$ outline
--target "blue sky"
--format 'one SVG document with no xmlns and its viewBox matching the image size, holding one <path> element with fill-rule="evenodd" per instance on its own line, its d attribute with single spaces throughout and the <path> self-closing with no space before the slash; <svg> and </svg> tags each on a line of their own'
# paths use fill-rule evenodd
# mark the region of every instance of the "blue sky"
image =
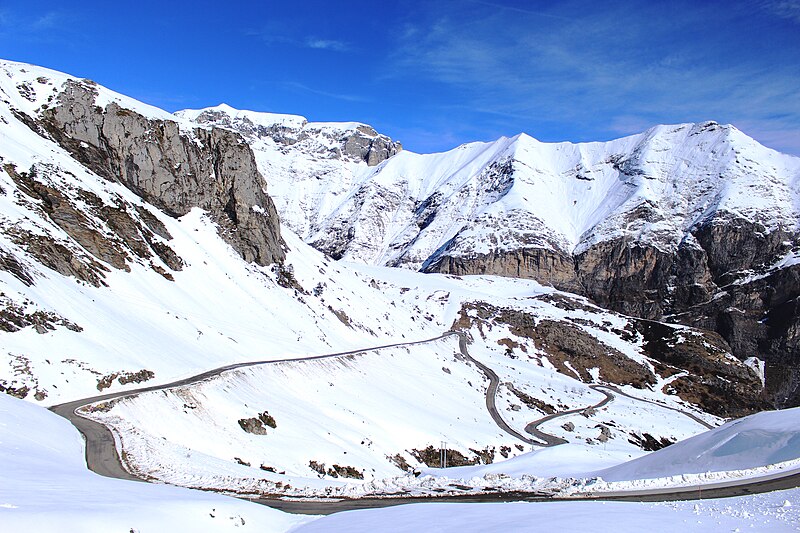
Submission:
<svg viewBox="0 0 800 533">
<path fill-rule="evenodd" d="M 171 111 L 227 103 L 237 108 L 300 114 L 313 121 L 353 120 L 369 123 L 416 152 L 444 151 L 465 142 L 525 132 L 545 142 L 606 140 L 641 131 L 654 124 L 710 120 L 733 124 L 770 147 L 800 156 L 800 0 L 701 2 L 506 1 L 502 0 L 420 1 L 257 1 L 211 2 L 201 1 L 73 2 L 0 0 L 0 57 L 33 63 L 92 79 L 110 88 Z"/>
</svg>

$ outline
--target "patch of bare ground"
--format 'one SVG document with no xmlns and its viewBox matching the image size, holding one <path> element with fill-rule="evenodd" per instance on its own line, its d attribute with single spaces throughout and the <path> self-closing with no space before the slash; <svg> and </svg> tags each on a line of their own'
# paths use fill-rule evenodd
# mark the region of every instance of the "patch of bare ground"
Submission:
<svg viewBox="0 0 800 533">
<path fill-rule="evenodd" d="M 115 372 L 106 375 L 98 379 L 97 388 L 100 391 L 110 387 L 114 380 L 117 380 L 120 385 L 126 385 L 132 383 L 141 383 L 154 378 L 155 376 L 155 372 L 145 369 L 134 372 L 127 371 Z"/>
<path fill-rule="evenodd" d="M 326 469 L 326 464 L 313 460 L 309 462 L 309 467 L 316 472 L 320 477 L 327 476 L 335 478 L 339 478 L 364 479 L 363 472 L 351 466 L 343 466 L 335 464 Z"/>
<path fill-rule="evenodd" d="M 749 367 L 732 356 L 730 348 L 720 335 L 710 331 L 685 328 L 647 320 L 635 320 L 635 326 L 644 338 L 643 351 L 649 357 L 659 362 L 655 367 L 663 378 L 674 376 L 681 372 L 686 373 L 674 379 L 668 384 L 666 392 L 673 394 L 690 403 L 697 405 L 703 410 L 721 417 L 739 417 L 769 408 L 763 397 L 763 387 L 759 376 Z"/>
<path fill-rule="evenodd" d="M 468 449 L 474 454 L 471 458 L 454 449 L 446 448 L 446 467 L 467 466 L 479 464 L 491 464 L 494 460 L 496 452 L 494 447 L 487 447 L 483 449 Z M 437 468 L 441 466 L 442 457 L 440 448 L 435 448 L 431 445 L 423 449 L 412 449 L 409 453 L 419 462 L 431 467 Z M 507 447 L 504 447 L 505 457 L 511 449 Z"/>
<path fill-rule="evenodd" d="M 75 332 L 84 331 L 80 326 L 53 312 L 35 309 L 33 302 L 26 300 L 19 304 L 4 294 L 0 292 L 0 331 L 15 332 L 32 325 L 36 332 L 42 334 L 55 330 L 58 325 Z"/>
<path fill-rule="evenodd" d="M 604 343 L 581 328 L 569 322 L 561 322 L 544 319 L 538 321 L 534 315 L 517 309 L 501 308 L 482 302 L 468 302 L 463 304 L 458 317 L 453 325 L 453 329 L 464 331 L 477 327 L 481 334 L 485 335 L 484 328 L 491 329 L 492 325 L 499 324 L 506 325 L 511 333 L 518 337 L 531 340 L 538 351 L 544 354 L 560 373 L 574 377 L 576 371 L 583 382 L 593 382 L 589 369 L 598 368 L 600 379 L 606 382 L 643 388 L 656 382 L 656 378 L 649 368 L 627 357 L 618 350 Z"/>
</svg>

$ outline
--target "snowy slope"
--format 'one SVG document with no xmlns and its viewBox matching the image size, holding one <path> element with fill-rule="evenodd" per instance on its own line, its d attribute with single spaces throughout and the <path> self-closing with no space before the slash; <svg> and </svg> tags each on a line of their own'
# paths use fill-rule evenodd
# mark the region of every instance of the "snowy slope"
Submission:
<svg viewBox="0 0 800 533">
<path fill-rule="evenodd" d="M 373 344 L 376 338 L 401 340 L 408 336 L 430 337 L 439 333 L 427 324 L 412 321 L 406 312 L 398 311 L 367 281 L 340 268 L 286 232 L 284 238 L 291 252 L 283 269 L 246 264 L 219 236 L 215 224 L 199 209 L 179 219 L 167 216 L 119 184 L 99 178 L 52 141 L 36 133 L 18 119 L 17 110 L 32 115 L 68 77 L 46 69 L 4 61 L 0 70 L 0 88 L 8 104 L 0 106 L 0 241 L 2 300 L 8 321 L 1 332 L 3 356 L 0 366 L 0 386 L 52 403 L 91 394 L 105 377 L 113 390 L 121 386 L 116 376 L 151 371 L 154 384 L 236 361 L 294 356 Z M 154 234 L 151 240 L 171 249 L 184 266 L 177 272 L 157 256 L 138 255 L 121 242 L 106 220 L 107 208 L 123 213 L 127 221 L 142 228 L 162 226 L 166 238 Z M 79 242 L 45 213 L 42 200 L 32 197 L 21 175 L 39 189 L 47 187 L 64 196 L 54 201 L 71 206 L 70 217 L 81 219 L 90 237 Z M 170 115 L 97 86 L 98 102 L 114 101 L 157 119 L 175 119 Z M 86 282 L 65 276 L 42 264 L 54 255 L 70 254 L 67 268 L 86 273 Z M 99 251 L 116 250 L 123 259 L 115 266 L 92 255 L 85 245 L 100 240 Z M 351 308 L 364 311 L 348 319 Z"/>
<path fill-rule="evenodd" d="M 0 487 L 0 519 L 7 530 L 64 531 L 67 523 L 71 529 L 83 531 L 133 530 L 142 532 L 175 531 L 401 531 L 421 531 L 436 527 L 443 531 L 529 531 L 532 524 L 557 530 L 673 531 L 678 526 L 687 531 L 711 531 L 745 529 L 756 531 L 795 531 L 800 511 L 800 495 L 797 489 L 760 495 L 719 500 L 654 504 L 584 502 L 489 504 L 457 504 L 427 503 L 376 510 L 347 512 L 316 519 L 289 515 L 255 504 L 202 492 L 161 485 L 126 482 L 99 477 L 85 470 L 80 436 L 67 422 L 39 407 L 0 395 L 0 469 L 3 473 L 3 483 Z"/>
<path fill-rule="evenodd" d="M 606 481 L 619 481 L 654 478 L 757 468 L 790 461 L 799 462 L 800 453 L 800 408 L 758 413 L 726 424 L 709 432 L 703 433 L 669 447 L 632 461 L 596 473 Z"/>
<path fill-rule="evenodd" d="M 68 422 L 40 407 L 0 394 L 0 469 L 3 481 L 0 485 L 0 522 L 5 531 L 61 532 L 66 531 L 100 532 L 133 530 L 143 532 L 172 531 L 284 531 L 306 519 L 242 501 L 198 491 L 104 478 L 86 470 L 81 436 Z"/>
<path fill-rule="evenodd" d="M 115 428 L 124 444 L 130 466 L 142 475 L 185 486 L 210 487 L 234 492 L 301 495 L 361 495 L 426 489 L 404 475 L 406 466 L 439 476 L 471 478 L 488 474 L 567 476 L 618 464 L 643 453 L 635 438 L 646 432 L 669 441 L 681 440 L 704 430 L 702 425 L 674 409 L 685 409 L 714 422 L 718 421 L 664 391 L 680 374 L 662 378 L 646 388 L 624 387 L 630 394 L 656 404 L 617 395 L 611 403 L 591 414 L 578 412 L 549 422 L 540 428 L 574 444 L 525 454 L 532 446 L 502 431 L 490 417 L 485 406 L 487 378 L 459 355 L 455 337 L 430 343 L 371 351 L 337 360 L 281 363 L 228 372 L 211 380 L 161 393 L 149 393 L 90 409 L 90 416 Z M 458 278 L 379 267 L 350 266 L 370 281 L 398 308 L 442 331 L 458 320 L 465 305 L 489 299 L 496 304 L 535 314 L 541 320 L 573 321 L 648 369 L 653 366 L 636 342 L 624 341 L 608 328 L 624 329 L 627 318 L 586 305 L 565 309 L 548 298 L 559 293 L 529 280 L 485 277 Z M 591 406 L 605 397 L 571 373 L 560 373 L 544 351 L 520 344 L 509 353 L 504 342 L 526 342 L 502 326 L 474 325 L 469 331 L 473 339 L 468 353 L 496 372 L 502 381 L 495 399 L 503 419 L 522 435 L 527 424 L 544 416 L 543 406 L 560 411 Z M 443 440 L 449 449 L 474 462 L 483 451 L 495 464 L 478 467 L 429 469 L 418 453 L 429 447 L 438 448 Z M 267 412 L 277 424 L 262 434 L 249 434 L 238 422 Z M 311 463 L 354 468 L 362 479 L 316 474 Z M 541 404 L 526 403 L 524 394 L 537 399 Z M 589 372 L 600 381 L 599 368 Z"/>
</svg>

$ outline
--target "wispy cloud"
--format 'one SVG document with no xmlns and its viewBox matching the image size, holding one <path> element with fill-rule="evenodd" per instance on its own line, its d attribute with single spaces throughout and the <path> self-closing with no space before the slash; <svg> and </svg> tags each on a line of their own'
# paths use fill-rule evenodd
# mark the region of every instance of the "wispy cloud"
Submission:
<svg viewBox="0 0 800 533">
<path fill-rule="evenodd" d="M 350 48 L 347 44 L 341 41 L 315 38 L 307 38 L 305 44 L 308 48 L 326 50 L 330 50 L 340 52 L 345 52 Z"/>
<path fill-rule="evenodd" d="M 549 13 L 545 11 L 522 7 L 515 5 L 508 5 L 498 2 L 494 2 L 483 0 L 470 0 L 472 3 L 496 9 L 536 16 L 564 20 L 569 20 L 571 18 L 560 15 Z"/>
<path fill-rule="evenodd" d="M 36 31 L 43 31 L 50 30 L 60 25 L 63 20 L 63 16 L 57 12 L 49 12 L 35 19 L 31 25 L 32 29 Z"/>
<path fill-rule="evenodd" d="M 777 16 L 800 24 L 800 0 L 777 0 L 773 1 L 766 1 L 761 4 L 763 9 L 772 14 Z"/>
<path fill-rule="evenodd" d="M 350 102 L 368 102 L 369 100 L 363 97 L 356 95 L 331 92 L 313 88 L 302 83 L 289 81 L 291 82 L 284 82 L 282 85 L 290 89 L 310 93 L 329 98 Z"/>
<path fill-rule="evenodd" d="M 462 17 L 448 13 L 426 23 L 407 26 L 401 34 L 385 76 L 413 77 L 446 85 L 460 104 L 496 117 L 499 123 L 529 121 L 530 125 L 564 123 L 623 134 L 633 133 L 659 122 L 678 122 L 711 119 L 727 122 L 745 122 L 761 125 L 756 131 L 769 132 L 768 124 L 778 115 L 785 117 L 775 132 L 800 131 L 800 98 L 796 95 L 800 79 L 795 64 L 765 64 L 758 58 L 737 57 L 723 41 L 715 51 L 713 40 L 700 46 L 677 37 L 704 31 L 710 16 L 725 16 L 702 10 L 668 20 L 644 9 L 628 10 L 618 9 L 598 9 L 592 12 L 575 11 L 575 18 L 542 22 L 538 13 L 527 14 L 527 9 L 508 14 L 508 9 L 488 10 L 484 17 Z M 774 1 L 787 16 L 800 4 L 800 0 Z M 476 4 L 491 7 L 496 3 L 476 0 Z"/>
<path fill-rule="evenodd" d="M 53 40 L 57 40 L 58 36 L 68 35 L 77 33 L 75 27 L 79 17 L 75 14 L 61 11 L 50 11 L 43 13 L 22 13 L 14 10 L 0 9 L 0 35 L 6 38 L 13 35 L 13 38 L 27 42 L 47 42 Z"/>
<path fill-rule="evenodd" d="M 352 45 L 342 40 L 323 38 L 313 35 L 309 35 L 303 36 L 300 30 L 290 27 L 279 26 L 276 24 L 268 24 L 257 30 L 250 29 L 245 31 L 245 35 L 256 38 L 265 43 L 270 44 L 281 44 L 301 48 L 332 51 L 339 52 L 345 52 L 352 49 Z"/>
</svg>

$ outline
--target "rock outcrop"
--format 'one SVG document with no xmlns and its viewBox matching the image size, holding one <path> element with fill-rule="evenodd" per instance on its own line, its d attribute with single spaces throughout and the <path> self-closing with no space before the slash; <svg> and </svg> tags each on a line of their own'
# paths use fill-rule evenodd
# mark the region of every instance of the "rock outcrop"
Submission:
<svg viewBox="0 0 800 533">
<path fill-rule="evenodd" d="M 336 159 L 375 166 L 402 151 L 401 143 L 379 133 L 372 127 L 364 124 L 350 123 L 310 123 L 303 117 L 288 115 L 280 115 L 236 110 L 226 105 L 221 105 L 216 107 L 193 111 L 183 111 L 176 113 L 201 124 L 207 124 L 241 133 L 249 142 L 268 139 L 284 149 L 298 151 L 331 159 Z"/>
<path fill-rule="evenodd" d="M 441 255 L 434 261 L 423 266 L 425 272 L 436 272 L 454 275 L 495 275 L 528 279 L 533 279 L 541 283 L 569 292 L 580 294 L 584 292 L 576 272 L 573 258 L 565 253 L 550 249 L 534 248 L 523 248 L 509 251 L 498 251 L 486 254 L 477 254 L 467 257 L 459 256 Z"/>
<path fill-rule="evenodd" d="M 779 266 L 781 258 L 792 257 L 800 248 L 800 236 L 782 227 L 768 229 L 764 225 L 727 212 L 721 212 L 693 227 L 679 244 L 671 250 L 651 243 L 622 238 L 601 241 L 572 256 L 551 250 L 521 249 L 480 254 L 451 256 L 444 254 L 425 266 L 426 271 L 458 275 L 469 274 L 487 274 L 533 279 L 556 288 L 589 297 L 600 306 L 643 319 L 674 321 L 719 333 L 739 360 L 756 357 L 766 361 L 766 397 L 776 406 L 800 405 L 800 278 L 800 266 Z"/>
<path fill-rule="evenodd" d="M 220 128 L 194 129 L 190 132 L 182 132 L 177 122 L 150 118 L 111 102 L 103 109 L 96 105 L 96 92 L 89 82 L 68 80 L 53 106 L 43 111 L 41 120 L 48 133 L 79 161 L 98 174 L 108 179 L 119 181 L 146 201 L 175 217 L 186 215 L 194 206 L 208 211 L 219 226 L 219 233 L 245 260 L 264 265 L 282 261 L 284 254 L 277 212 L 265 189 L 267 185 L 256 167 L 252 151 L 239 135 Z"/>
<path fill-rule="evenodd" d="M 558 321 L 539 318 L 532 313 L 476 301 L 463 304 L 452 329 L 485 336 L 495 327 L 507 332 L 513 337 L 501 339 L 498 343 L 507 347 L 506 356 L 526 358 L 541 364 L 544 359 L 560 373 L 590 383 L 597 381 L 643 388 L 653 388 L 658 382 L 656 374 L 666 383 L 659 392 L 677 396 L 707 412 L 723 417 L 740 417 L 769 407 L 760 377 L 751 367 L 734 357 L 730 345 L 718 334 L 710 331 L 627 317 L 622 327 L 613 327 L 600 308 L 587 305 L 577 298 L 556 293 L 540 296 L 540 300 L 554 305 L 565 312 L 565 320 Z M 639 345 L 638 354 L 647 358 L 648 364 L 624 354 L 607 342 L 600 340 L 602 334 L 607 339 L 617 338 L 613 345 Z"/>
</svg>

